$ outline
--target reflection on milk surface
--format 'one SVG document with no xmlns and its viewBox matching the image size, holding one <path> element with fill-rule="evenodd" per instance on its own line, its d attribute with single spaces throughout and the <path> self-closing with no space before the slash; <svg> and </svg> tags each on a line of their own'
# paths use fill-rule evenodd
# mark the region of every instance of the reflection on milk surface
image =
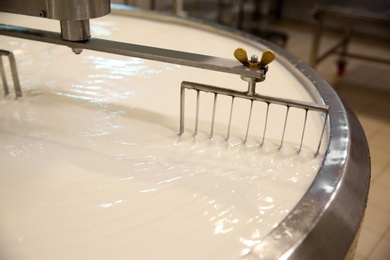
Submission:
<svg viewBox="0 0 390 260">
<path fill-rule="evenodd" d="M 17 100 L 10 96 L 0 99 L 0 258 L 9 259 L 163 259 L 236 259 L 247 253 L 285 217 L 307 190 L 322 162 L 322 155 L 314 158 L 310 146 L 298 154 L 295 146 L 287 144 L 279 151 L 277 143 L 269 140 L 260 148 L 256 138 L 251 139 L 244 145 L 240 136 L 233 136 L 226 142 L 222 130 L 209 140 L 207 131 L 202 131 L 195 137 L 190 123 L 183 136 L 178 136 L 179 90 L 181 80 L 199 78 L 199 71 L 178 66 L 85 51 L 79 56 L 74 55 L 66 48 L 17 40 L 1 37 L 1 42 L 24 55 L 18 56 L 24 97 Z M 203 72 L 201 79 L 217 81 L 222 77 L 214 76 L 213 72 Z M 236 75 L 230 82 L 243 84 Z"/>
</svg>

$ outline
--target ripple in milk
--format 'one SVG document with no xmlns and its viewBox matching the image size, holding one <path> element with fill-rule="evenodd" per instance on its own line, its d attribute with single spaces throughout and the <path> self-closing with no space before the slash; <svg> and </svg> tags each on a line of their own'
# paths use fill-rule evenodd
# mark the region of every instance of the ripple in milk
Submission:
<svg viewBox="0 0 390 260">
<path fill-rule="evenodd" d="M 210 119 L 212 103 L 203 96 L 199 134 L 193 137 L 195 105 L 189 103 L 194 98 L 188 97 L 185 133 L 178 137 L 180 84 L 183 79 L 245 90 L 246 84 L 237 76 L 118 56 L 87 51 L 78 56 L 72 54 L 68 48 L 3 37 L 0 41 L 5 48 L 13 51 L 16 55 L 24 96 L 16 101 L 11 95 L 0 100 L 0 257 L 6 259 L 160 259 L 236 259 L 247 253 L 284 219 L 308 189 L 322 162 L 322 156 L 313 157 L 322 118 L 315 118 L 320 124 L 311 126 L 313 134 L 309 133 L 302 151 L 297 153 L 296 139 L 286 138 L 284 145 L 279 150 L 280 126 L 271 126 L 266 139 L 261 146 L 261 130 L 251 129 L 251 134 L 244 145 L 242 134 L 246 130 L 247 103 L 236 105 L 237 120 L 233 121 L 231 137 L 226 141 L 226 119 L 231 111 L 222 99 L 219 103 L 214 137 L 209 138 Z M 204 32 L 175 25 L 111 15 L 92 23 L 92 33 L 97 37 L 131 41 L 132 37 L 146 44 L 152 42 L 144 30 L 158 36 L 152 41 L 176 49 L 190 49 L 195 52 L 210 51 L 209 46 L 215 46 L 213 56 L 231 57 L 227 53 L 242 43 Z M 310 96 L 303 90 L 298 80 L 276 61 L 271 66 L 265 82 L 259 85 L 266 94 L 311 101 Z M 11 15 L 3 15 L 1 21 L 7 23 L 29 23 L 28 19 L 16 19 Z M 285 112 L 275 109 L 269 116 L 273 119 L 283 118 Z M 260 106 L 256 111 L 260 111 L 254 122 L 264 122 Z M 131 35 L 122 34 L 129 25 L 134 27 Z M 188 36 L 172 42 L 174 35 Z M 195 45 L 197 39 L 208 39 Z"/>
</svg>

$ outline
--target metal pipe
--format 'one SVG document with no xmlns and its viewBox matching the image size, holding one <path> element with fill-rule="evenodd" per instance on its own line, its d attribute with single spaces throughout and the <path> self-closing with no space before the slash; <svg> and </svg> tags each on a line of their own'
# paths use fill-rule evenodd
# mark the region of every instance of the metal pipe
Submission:
<svg viewBox="0 0 390 260">
<path fill-rule="evenodd" d="M 67 40 L 70 41 L 82 41 L 90 38 L 91 35 L 90 32 L 89 20 L 62 20 L 60 22 L 62 38 Z"/>
</svg>

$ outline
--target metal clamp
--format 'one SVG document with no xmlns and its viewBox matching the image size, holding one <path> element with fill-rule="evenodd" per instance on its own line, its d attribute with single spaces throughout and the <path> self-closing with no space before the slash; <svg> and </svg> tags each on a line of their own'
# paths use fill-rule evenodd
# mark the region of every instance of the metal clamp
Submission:
<svg viewBox="0 0 390 260">
<path fill-rule="evenodd" d="M 268 70 L 268 64 L 272 62 L 275 58 L 275 54 L 272 51 L 268 50 L 263 53 L 260 62 L 257 55 L 252 55 L 250 59 L 248 59 L 247 53 L 245 49 L 241 48 L 237 48 L 234 52 L 235 58 L 239 61 L 245 66 L 251 70 L 262 70 L 261 76 L 263 77 L 257 78 L 241 75 L 241 79 L 248 82 L 248 91 L 246 95 L 251 96 L 255 95 L 256 91 L 256 83 L 259 82 L 264 81 L 266 73 Z"/>
</svg>

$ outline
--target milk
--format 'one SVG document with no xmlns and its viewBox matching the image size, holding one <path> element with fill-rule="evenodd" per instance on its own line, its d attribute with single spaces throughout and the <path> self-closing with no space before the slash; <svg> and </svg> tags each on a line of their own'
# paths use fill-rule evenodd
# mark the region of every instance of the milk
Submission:
<svg viewBox="0 0 390 260">
<path fill-rule="evenodd" d="M 226 141 L 226 119 L 229 115 L 228 100 L 219 100 L 215 135 L 210 140 L 209 131 L 212 102 L 206 94 L 202 96 L 200 131 L 194 138 L 194 94 L 188 93 L 185 134 L 178 136 L 179 120 L 180 82 L 186 80 L 244 90 L 247 85 L 238 76 L 84 50 L 81 55 L 74 55 L 69 48 L 4 37 L 0 37 L 2 48 L 13 51 L 16 57 L 24 97 L 15 101 L 13 95 L 0 99 L 0 237 L 1 259 L 236 259 L 246 254 L 286 217 L 307 190 L 321 165 L 325 147 L 321 148 L 320 156 L 314 157 L 322 125 L 320 116 L 313 114 L 302 152 L 296 152 L 301 135 L 291 124 L 284 145 L 279 149 L 280 133 L 279 121 L 284 121 L 284 108 L 273 108 L 266 140 L 260 145 L 262 130 L 254 131 L 244 145 L 242 134 L 246 129 L 247 104 L 243 102 L 235 105 L 232 137 Z M 257 53 L 261 51 L 235 40 L 178 25 L 111 15 L 91 22 L 92 36 L 230 58 L 236 47 L 245 47 L 249 53 Z M 313 101 L 298 81 L 280 62 L 276 61 L 270 65 L 266 81 L 258 84 L 258 93 L 307 101 Z M 50 21 L 3 14 L 0 22 L 56 30 L 58 25 Z M 264 107 L 259 103 L 254 127 L 264 128 Z M 302 120 L 297 111 L 289 120 Z"/>
</svg>

